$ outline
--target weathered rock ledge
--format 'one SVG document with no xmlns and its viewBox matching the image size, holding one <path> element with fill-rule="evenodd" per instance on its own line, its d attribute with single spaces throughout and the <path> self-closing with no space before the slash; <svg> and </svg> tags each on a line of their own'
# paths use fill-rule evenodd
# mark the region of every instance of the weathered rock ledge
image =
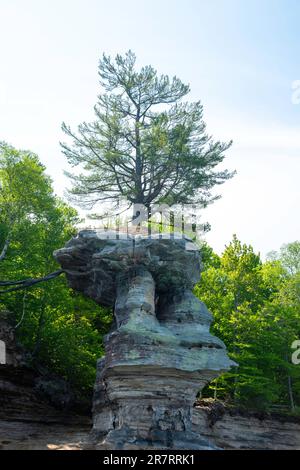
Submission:
<svg viewBox="0 0 300 470">
<path fill-rule="evenodd" d="M 213 403 L 208 407 L 198 406 L 194 408 L 192 419 L 194 432 L 201 430 L 202 435 L 216 446 L 228 450 L 232 449 L 247 450 L 300 450 L 300 417 L 296 418 L 285 416 L 276 416 L 269 415 L 257 417 L 258 413 L 250 412 L 241 412 L 224 408 L 218 411 L 218 417 L 215 417 L 215 406 L 222 408 L 222 405 Z"/>
<path fill-rule="evenodd" d="M 253 416 L 232 415 L 227 411 L 212 427 L 207 416 L 207 411 L 203 408 L 194 408 L 192 416 L 192 427 L 195 434 L 205 438 L 213 446 L 228 450 L 233 449 L 248 450 L 300 450 L 300 423 L 292 422 L 283 417 L 279 420 L 271 418 L 259 419 Z M 67 421 L 43 422 L 43 420 L 47 421 L 47 415 L 40 414 L 40 421 L 19 421 L 12 419 L 0 419 L 0 450 L 80 450 L 87 449 L 96 450 L 97 446 L 93 445 L 90 440 L 90 423 L 88 418 L 82 417 L 71 423 Z"/>
</svg>

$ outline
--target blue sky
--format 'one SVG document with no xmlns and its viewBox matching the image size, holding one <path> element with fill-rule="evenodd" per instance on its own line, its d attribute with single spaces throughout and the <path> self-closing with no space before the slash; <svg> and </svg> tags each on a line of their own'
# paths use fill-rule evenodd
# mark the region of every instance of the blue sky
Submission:
<svg viewBox="0 0 300 470">
<path fill-rule="evenodd" d="M 103 52 L 113 55 L 131 48 L 137 55 L 140 64 L 151 64 L 162 73 L 176 75 L 191 85 L 190 100 L 202 100 L 208 131 L 217 139 L 235 141 L 225 160 L 225 167 L 238 170 L 235 178 L 219 188 L 223 198 L 206 210 L 204 217 L 213 227 L 206 240 L 220 253 L 234 232 L 244 242 L 253 244 L 263 255 L 283 244 L 300 238 L 299 200 L 300 196 L 300 105 L 292 102 L 292 83 L 300 78 L 300 2 L 295 0 L 125 0 L 0 0 L 0 138 L 19 148 L 30 149 L 38 153 L 54 181 L 56 193 L 62 195 L 67 182 L 62 172 L 67 166 L 64 156 L 60 153 L 59 142 L 63 137 L 60 128 L 62 121 L 75 126 L 84 120 L 93 119 L 93 109 L 99 89 L 97 73 L 98 61 Z"/>
</svg>

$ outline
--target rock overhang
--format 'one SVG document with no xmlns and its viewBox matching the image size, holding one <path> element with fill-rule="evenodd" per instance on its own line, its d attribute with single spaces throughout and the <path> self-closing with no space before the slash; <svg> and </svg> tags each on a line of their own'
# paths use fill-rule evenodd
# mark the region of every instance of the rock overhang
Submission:
<svg viewBox="0 0 300 470">
<path fill-rule="evenodd" d="M 182 288 L 192 288 L 199 281 L 201 265 L 199 250 L 190 238 L 180 236 L 176 234 L 172 237 L 154 235 L 150 237 L 126 234 L 110 231 L 84 230 L 68 242 L 65 247 L 54 252 L 55 259 L 60 263 L 66 274 L 70 286 L 81 291 L 101 305 L 109 305 L 113 307 L 116 297 L 117 284 L 132 271 L 144 269 L 151 273 L 154 278 L 157 292 L 167 292 Z"/>
</svg>

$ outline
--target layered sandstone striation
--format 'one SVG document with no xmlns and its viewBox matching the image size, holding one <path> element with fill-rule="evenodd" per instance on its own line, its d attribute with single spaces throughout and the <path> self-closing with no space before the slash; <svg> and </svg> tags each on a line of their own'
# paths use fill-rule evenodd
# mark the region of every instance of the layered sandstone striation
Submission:
<svg viewBox="0 0 300 470">
<path fill-rule="evenodd" d="M 192 290 L 200 275 L 200 257 L 195 245 L 188 239 L 175 236 L 168 238 L 133 236 L 111 232 L 82 231 L 63 248 L 55 252 L 55 256 L 66 273 L 70 286 L 96 301 L 99 305 L 112 306 L 114 310 L 114 319 L 111 331 L 105 338 L 105 357 L 99 360 L 98 364 L 93 407 L 93 435 L 101 449 L 170 448 L 210 449 L 214 447 L 209 439 L 193 432 L 191 417 L 193 404 L 197 394 L 205 384 L 235 364 L 227 356 L 225 346 L 222 341 L 210 334 L 209 329 L 212 317 L 206 306 L 193 295 Z"/>
</svg>

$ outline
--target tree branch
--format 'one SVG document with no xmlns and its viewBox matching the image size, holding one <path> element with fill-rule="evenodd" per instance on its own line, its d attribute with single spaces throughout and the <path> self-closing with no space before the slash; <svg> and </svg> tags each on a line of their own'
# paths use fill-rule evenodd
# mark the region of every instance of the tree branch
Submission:
<svg viewBox="0 0 300 470">
<path fill-rule="evenodd" d="M 58 270 L 45 276 L 40 278 L 34 279 L 28 279 L 21 281 L 0 281 L 0 285 L 3 286 L 14 286 L 7 289 L 3 290 L 0 291 L 0 295 L 28 288 L 36 284 L 50 280 L 51 280 L 59 276 L 66 271 L 62 270 Z"/>
</svg>

